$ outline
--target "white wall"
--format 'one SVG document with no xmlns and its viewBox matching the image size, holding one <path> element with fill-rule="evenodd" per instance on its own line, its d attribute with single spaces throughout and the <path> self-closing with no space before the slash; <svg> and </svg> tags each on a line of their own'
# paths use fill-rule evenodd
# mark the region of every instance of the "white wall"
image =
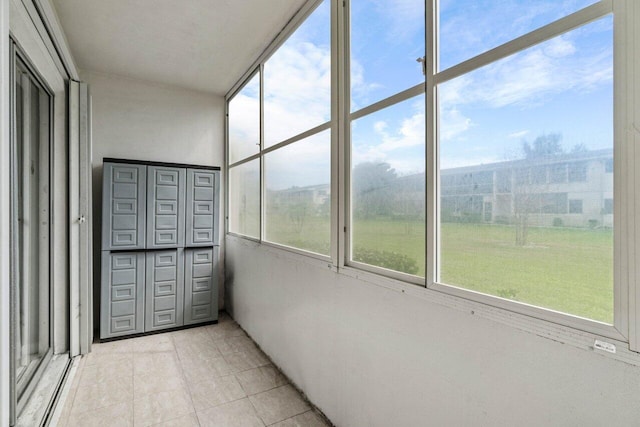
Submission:
<svg viewBox="0 0 640 427">
<path fill-rule="evenodd" d="M 640 368 L 591 351 L 560 343 L 471 313 L 434 303 L 407 293 L 336 273 L 320 262 L 306 262 L 282 251 L 227 235 L 226 245 L 227 303 L 232 315 L 295 384 L 338 426 L 515 426 L 619 426 L 638 425 L 640 418 Z"/>
<path fill-rule="evenodd" d="M 224 101 L 221 97 L 175 87 L 161 85 L 88 71 L 80 71 L 81 79 L 89 84 L 92 102 L 93 173 L 94 269 L 94 320 L 98 314 L 99 284 L 101 235 L 102 159 L 106 157 L 185 163 L 210 166 L 222 166 L 224 162 Z M 221 202 L 224 203 L 224 181 L 221 185 Z M 220 286 L 220 301 L 224 301 L 222 285 Z M 94 329 L 100 324 L 95 320 Z M 223 229 L 222 219 L 219 228 Z M 220 212 L 225 212 L 222 205 Z"/>
</svg>

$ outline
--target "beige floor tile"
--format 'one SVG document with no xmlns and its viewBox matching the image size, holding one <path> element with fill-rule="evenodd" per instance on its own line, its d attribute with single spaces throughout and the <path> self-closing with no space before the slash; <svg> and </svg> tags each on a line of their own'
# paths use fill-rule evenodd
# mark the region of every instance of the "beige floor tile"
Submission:
<svg viewBox="0 0 640 427">
<path fill-rule="evenodd" d="M 246 394 L 233 374 L 221 377 L 204 379 L 205 380 L 189 384 L 189 388 L 193 404 L 196 411 L 200 411 L 232 401 L 244 398 Z"/>
<path fill-rule="evenodd" d="M 256 348 L 243 351 L 232 353 L 224 356 L 225 359 L 234 373 L 236 373 L 270 364 L 269 360 L 261 351 Z"/>
<path fill-rule="evenodd" d="M 175 352 L 160 352 L 156 353 L 134 353 L 133 362 L 133 371 L 134 375 L 145 375 L 154 374 L 161 375 L 171 373 L 179 373 L 179 362 Z"/>
<path fill-rule="evenodd" d="M 187 392 L 186 385 L 182 372 L 176 369 L 172 369 L 161 375 L 154 373 L 135 375 L 133 377 L 133 387 L 134 395 L 136 399 L 144 395 L 158 393 L 164 391 L 173 391 L 182 390 L 186 393 Z"/>
<path fill-rule="evenodd" d="M 133 351 L 132 346 L 132 339 L 123 339 L 119 340 L 101 343 L 93 343 L 91 349 L 91 353 L 129 353 Z"/>
<path fill-rule="evenodd" d="M 173 341 L 175 346 L 177 347 L 182 344 L 193 342 L 199 342 L 210 338 L 208 333 L 205 327 L 196 327 L 193 328 L 176 331 L 170 333 L 170 336 Z"/>
<path fill-rule="evenodd" d="M 187 359 L 181 359 L 180 362 L 185 377 L 189 383 L 195 383 L 202 380 L 204 378 L 213 378 L 228 375 L 232 373 L 232 371 L 225 359 L 221 357 L 217 358 L 205 360 L 189 358 Z"/>
<path fill-rule="evenodd" d="M 119 403 L 115 405 L 95 410 L 90 410 L 86 412 L 73 414 L 69 417 L 68 424 L 64 427 L 124 427 L 133 426 L 133 401 Z"/>
<path fill-rule="evenodd" d="M 119 359 L 113 360 L 107 359 L 91 365 L 85 366 L 82 371 L 80 382 L 80 387 L 82 387 L 86 384 L 92 384 L 105 381 L 112 378 L 129 377 L 133 375 L 133 359 Z"/>
<path fill-rule="evenodd" d="M 304 413 L 272 425 L 271 427 L 330 427 L 330 424 L 326 423 L 322 417 L 313 411 L 309 411 Z"/>
<path fill-rule="evenodd" d="M 288 382 L 285 376 L 273 365 L 267 365 L 237 373 L 236 376 L 245 392 L 249 395 L 256 394 L 265 391 L 287 384 Z"/>
<path fill-rule="evenodd" d="M 92 352 L 87 354 L 85 358 L 86 359 L 85 364 L 87 366 L 105 363 L 120 361 L 132 361 L 133 357 L 133 352 L 98 352 L 96 353 Z"/>
<path fill-rule="evenodd" d="M 197 358 L 205 360 L 220 357 L 221 354 L 212 339 L 207 335 L 200 341 L 186 341 L 176 345 L 176 349 L 179 359 L 188 358 Z"/>
<path fill-rule="evenodd" d="M 183 389 L 178 391 L 169 391 L 146 395 L 134 400 L 134 424 L 136 427 L 143 426 L 149 426 L 174 419 L 195 412 L 194 408 L 188 395 Z"/>
<path fill-rule="evenodd" d="M 133 344 L 132 349 L 134 353 L 157 352 L 170 352 L 175 350 L 174 344 L 172 338 L 167 334 L 157 334 L 153 335 L 145 336 L 132 339 Z"/>
<path fill-rule="evenodd" d="M 200 427 L 196 413 L 192 413 L 181 417 L 164 422 L 157 424 L 153 425 L 153 427 Z"/>
<path fill-rule="evenodd" d="M 245 398 L 205 410 L 197 413 L 201 427 L 263 427 L 264 423 L 260 419 L 256 413 L 253 406 L 249 400 Z"/>
<path fill-rule="evenodd" d="M 215 342 L 220 352 L 224 356 L 236 352 L 250 350 L 257 348 L 254 342 L 249 337 L 245 335 L 239 336 L 233 336 L 216 340 Z"/>
<path fill-rule="evenodd" d="M 84 412 L 105 407 L 112 406 L 118 403 L 125 401 L 129 402 L 133 401 L 133 377 L 128 376 L 124 377 L 110 377 L 101 382 L 91 383 L 84 382 L 77 391 L 72 405 L 71 414 Z"/>
<path fill-rule="evenodd" d="M 262 420 L 268 425 L 278 422 L 307 411 L 311 408 L 295 389 L 290 385 L 286 385 L 248 397 Z"/>
<path fill-rule="evenodd" d="M 209 335 L 213 340 L 217 340 L 230 337 L 239 336 L 246 336 L 244 332 L 236 322 L 229 320 L 230 321 L 221 322 L 217 324 L 205 326 Z"/>
</svg>

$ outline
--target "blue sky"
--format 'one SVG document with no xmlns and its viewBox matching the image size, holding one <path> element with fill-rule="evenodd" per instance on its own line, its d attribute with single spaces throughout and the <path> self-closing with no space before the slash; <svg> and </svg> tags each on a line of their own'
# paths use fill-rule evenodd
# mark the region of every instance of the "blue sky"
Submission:
<svg viewBox="0 0 640 427">
<path fill-rule="evenodd" d="M 613 109 L 612 18 L 607 17 L 439 86 L 441 164 L 443 168 L 508 160 L 520 156 L 523 141 L 533 141 L 538 135 L 560 132 L 565 150 L 582 143 L 589 149 L 612 148 Z M 424 2 L 413 0 L 351 0 L 351 70 L 352 112 L 424 81 L 417 58 L 424 55 Z M 268 146 L 329 120 L 330 98 L 329 1 L 325 1 L 265 65 L 265 137 Z M 444 69 L 591 4 L 596 0 L 440 0 L 440 66 Z M 352 141 L 354 164 L 360 161 L 387 161 L 401 174 L 424 172 L 424 99 L 422 95 L 353 122 Z M 330 149 L 327 138 L 323 137 L 296 150 L 296 157 L 272 156 L 271 170 L 282 170 L 266 182 L 271 189 L 318 184 L 326 181 Z M 233 99 L 236 104 L 250 103 L 253 93 L 248 89 Z"/>
</svg>

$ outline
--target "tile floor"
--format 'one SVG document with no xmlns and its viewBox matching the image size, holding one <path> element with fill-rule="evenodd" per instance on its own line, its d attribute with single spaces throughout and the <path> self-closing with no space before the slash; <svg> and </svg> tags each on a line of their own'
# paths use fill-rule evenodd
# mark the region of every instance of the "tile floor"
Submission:
<svg viewBox="0 0 640 427">
<path fill-rule="evenodd" d="M 93 345 L 91 354 L 81 359 L 58 423 L 59 426 L 136 426 L 190 426 L 242 427 L 246 426 L 309 427 L 330 426 L 312 408 L 233 320 L 221 312 L 219 324 Z"/>
</svg>

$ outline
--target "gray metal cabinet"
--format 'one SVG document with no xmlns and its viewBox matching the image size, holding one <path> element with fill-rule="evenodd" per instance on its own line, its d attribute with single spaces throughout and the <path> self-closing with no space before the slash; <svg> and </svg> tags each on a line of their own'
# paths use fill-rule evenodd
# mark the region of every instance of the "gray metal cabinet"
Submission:
<svg viewBox="0 0 640 427">
<path fill-rule="evenodd" d="M 141 252 L 105 252 L 102 255 L 101 330 L 101 339 L 144 332 L 144 291 L 145 269 L 145 254 Z"/>
<path fill-rule="evenodd" d="M 147 166 L 147 249 L 184 247 L 185 229 L 184 225 L 185 205 L 185 180 L 186 170 L 182 168 L 155 166 Z"/>
<path fill-rule="evenodd" d="M 208 321 L 217 320 L 217 314 L 218 302 L 217 271 L 218 247 L 209 247 L 207 248 L 185 249 L 185 289 L 184 312 L 184 325 Z"/>
<path fill-rule="evenodd" d="M 175 327 L 183 325 L 184 269 L 184 253 L 182 248 L 168 250 L 150 251 L 146 253 L 146 295 L 145 318 L 145 331 L 151 331 Z"/>
<path fill-rule="evenodd" d="M 103 177 L 103 209 L 102 250 L 141 249 L 145 248 L 146 189 L 147 166 L 141 165 L 105 163 Z"/>
<path fill-rule="evenodd" d="M 215 171 L 194 169 L 187 169 L 186 220 L 186 246 L 210 246 L 218 244 L 217 222 L 214 219 L 219 217 L 218 212 L 219 173 Z"/>
</svg>

